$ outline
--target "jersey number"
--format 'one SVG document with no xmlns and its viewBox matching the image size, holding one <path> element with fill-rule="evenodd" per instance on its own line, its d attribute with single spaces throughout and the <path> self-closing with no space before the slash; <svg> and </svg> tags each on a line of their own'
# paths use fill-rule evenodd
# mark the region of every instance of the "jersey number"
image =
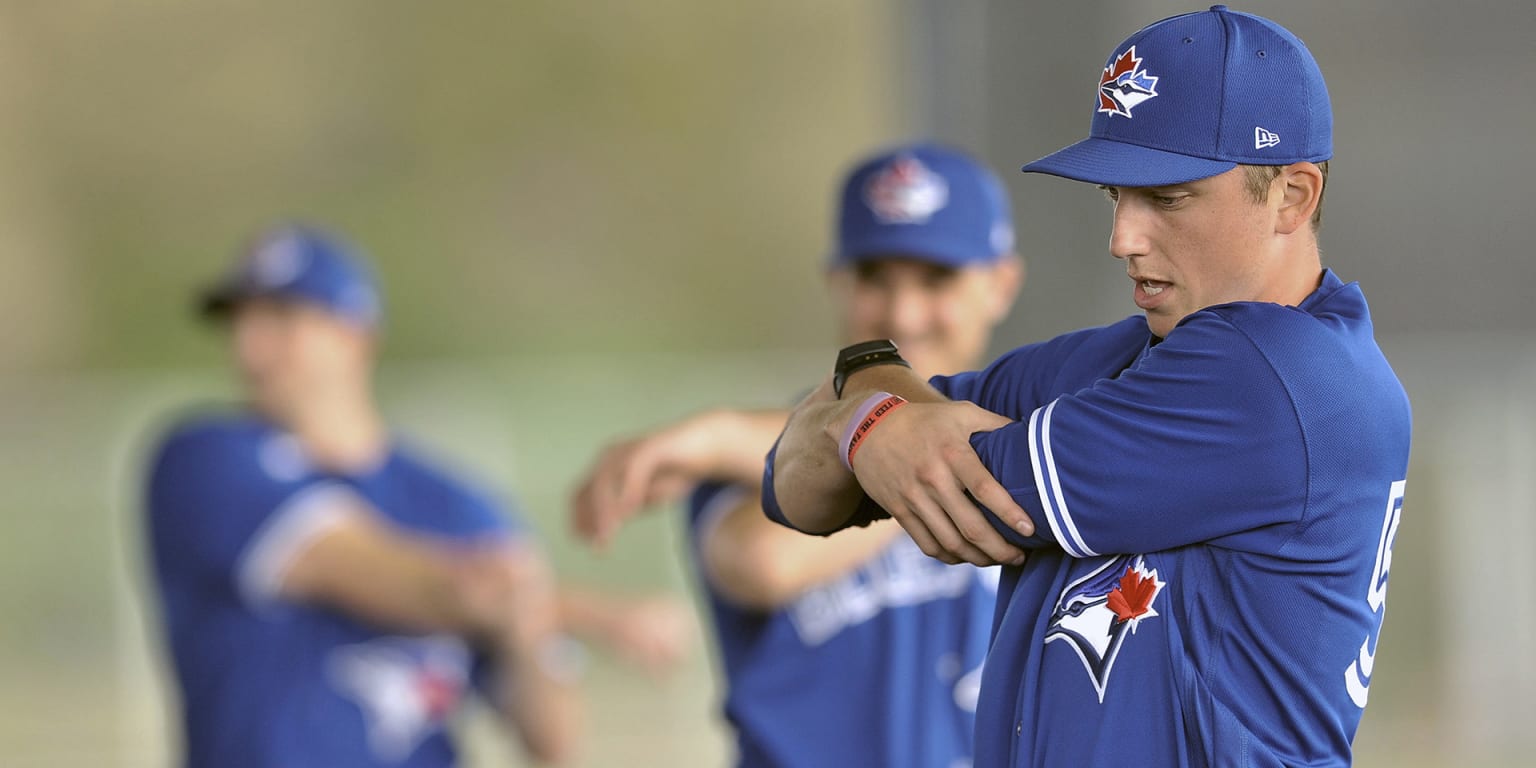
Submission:
<svg viewBox="0 0 1536 768">
<path fill-rule="evenodd" d="M 1375 562 L 1366 597 L 1367 603 L 1376 617 L 1376 631 L 1367 635 L 1360 648 L 1359 655 L 1344 672 L 1346 688 L 1354 704 L 1362 709 L 1366 706 L 1374 662 L 1375 642 L 1378 638 L 1384 611 L 1388 582 L 1390 574 L 1393 545 L 1400 521 L 1405 487 L 1405 481 L 1392 482 L 1376 553 Z"/>
</svg>

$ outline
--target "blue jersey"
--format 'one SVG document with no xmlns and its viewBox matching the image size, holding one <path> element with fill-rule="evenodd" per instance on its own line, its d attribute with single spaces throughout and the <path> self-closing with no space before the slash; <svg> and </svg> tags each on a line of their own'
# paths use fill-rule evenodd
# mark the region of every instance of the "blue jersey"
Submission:
<svg viewBox="0 0 1536 768">
<path fill-rule="evenodd" d="M 1004 569 L 993 648 L 982 685 L 977 748 L 979 766 L 1346 766 L 1367 695 L 1400 513 L 1409 451 L 1410 415 L 1406 395 L 1375 343 L 1364 295 L 1325 270 L 1320 287 L 1298 307 L 1249 302 L 1219 305 L 1192 314 L 1159 342 L 1140 317 L 1014 350 L 983 371 L 933 381 L 941 391 L 1021 421 L 971 440 L 980 458 L 1037 523 L 1036 536 L 1026 539 L 992 519 L 999 531 L 1032 550 L 1024 567 Z"/>
<path fill-rule="evenodd" d="M 776 611 L 766 612 L 736 605 L 712 587 L 703 572 L 699 578 L 710 605 L 725 682 L 725 714 L 736 731 L 740 765 L 746 768 L 843 768 L 866 765 L 887 768 L 958 768 L 971 765 L 976 699 L 996 598 L 996 569 L 949 566 L 927 557 L 903 534 L 877 556 L 848 575 L 812 589 Z M 697 490 L 690 501 L 690 527 L 695 564 L 703 562 L 699 548 L 713 521 L 743 500 L 743 488 L 709 484 Z"/>
<path fill-rule="evenodd" d="M 454 753 L 443 726 L 484 670 L 482 660 L 459 638 L 447 635 L 414 635 L 374 626 L 323 607 L 282 601 L 277 593 L 288 562 L 350 503 L 360 499 L 397 526 L 450 540 L 479 541 L 515 534 L 492 501 L 397 446 L 382 464 L 364 474 L 336 475 L 310 465 L 295 438 L 253 417 L 194 419 L 166 437 L 152 466 L 147 501 L 149 536 L 164 625 L 182 695 L 187 766 L 231 768 L 373 768 L 379 766 L 426 768 L 453 765 Z"/>
</svg>

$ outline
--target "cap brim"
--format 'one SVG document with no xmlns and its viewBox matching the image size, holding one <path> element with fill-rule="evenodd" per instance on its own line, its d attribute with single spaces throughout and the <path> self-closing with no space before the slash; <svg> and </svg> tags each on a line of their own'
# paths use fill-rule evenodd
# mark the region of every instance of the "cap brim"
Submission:
<svg viewBox="0 0 1536 768">
<path fill-rule="evenodd" d="M 932 239 L 916 237 L 907 232 L 887 237 L 870 237 L 862 239 L 855 250 L 833 254 L 832 265 L 849 265 L 885 259 L 906 259 L 951 268 L 958 269 L 974 265 L 995 263 L 1001 254 L 969 253 L 942 239 Z"/>
<path fill-rule="evenodd" d="M 1022 172 L 1049 174 L 1083 182 L 1120 187 L 1152 187 L 1186 183 L 1221 174 L 1236 167 L 1237 163 L 1189 156 L 1101 138 L 1088 138 L 1023 166 Z"/>
<path fill-rule="evenodd" d="M 257 291 L 239 281 L 228 281 L 213 285 L 205 289 L 196 299 L 195 308 L 200 317 L 214 321 L 227 319 L 237 305 L 258 295 Z"/>
<path fill-rule="evenodd" d="M 227 318 L 240 297 L 236 295 L 221 291 L 209 291 L 199 296 L 195 306 L 198 315 L 203 319 L 213 321 L 222 320 Z"/>
</svg>

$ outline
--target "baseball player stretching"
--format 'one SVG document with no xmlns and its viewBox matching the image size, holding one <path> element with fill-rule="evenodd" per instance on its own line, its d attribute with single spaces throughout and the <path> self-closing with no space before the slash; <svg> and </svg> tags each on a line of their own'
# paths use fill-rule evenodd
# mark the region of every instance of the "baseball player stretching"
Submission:
<svg viewBox="0 0 1536 768">
<path fill-rule="evenodd" d="M 600 457 L 573 500 L 577 529 L 599 543 L 607 540 L 619 524 L 647 504 L 676 497 L 705 479 L 689 500 L 690 552 L 711 611 L 724 679 L 726 716 L 735 731 L 739 766 L 942 768 L 970 765 L 976 688 L 993 616 L 995 570 L 943 564 L 925 557 L 896 524 L 883 523 L 823 540 L 801 536 L 765 520 L 757 497 L 763 457 L 788 414 L 709 411 L 609 448 Z M 828 275 L 847 339 L 888 336 L 898 339 L 916 368 L 929 373 L 964 370 L 979 361 L 991 332 L 1010 307 L 1023 275 L 1013 249 L 1007 198 L 995 177 L 962 153 L 930 144 L 899 147 L 862 161 L 843 182 L 838 244 Z"/>
<path fill-rule="evenodd" d="M 1410 440 L 1410 404 L 1375 342 L 1363 291 L 1321 266 L 1316 233 L 1331 147 L 1331 112 L 1322 75 L 1304 44 L 1274 22 L 1218 7 L 1153 23 L 1117 46 L 1100 74 L 1090 137 L 1024 167 L 1103 186 L 1114 209 L 1110 253 L 1125 265 L 1141 316 L 1013 350 L 982 371 L 925 381 L 886 355 L 840 357 L 841 400 L 826 385 L 797 411 L 767 464 L 763 503 L 769 515 L 807 531 L 826 532 L 890 515 L 929 553 L 946 561 L 1025 563 L 1004 568 L 993 644 L 983 678 L 977 729 L 977 766 L 1346 766 L 1369 688 L 1402 503 Z"/>
<path fill-rule="evenodd" d="M 164 438 L 151 467 L 147 496 L 149 535 L 166 636 L 181 694 L 185 765 L 195 768 L 440 767 L 455 763 L 445 726 L 472 688 L 484 693 L 535 760 L 563 763 L 575 746 L 578 722 L 574 648 L 559 631 L 563 626 L 623 645 L 631 658 L 653 664 L 669 653 L 646 635 L 655 601 L 638 602 L 639 615 L 605 610 L 599 595 L 577 593 L 569 617 L 531 533 L 488 496 L 442 469 L 385 429 L 370 393 L 380 313 L 378 293 L 364 262 L 336 239 L 310 228 L 288 227 L 269 232 L 205 301 L 207 313 L 228 320 L 233 350 L 252 408 L 235 414 L 206 414 L 185 420 Z"/>
</svg>

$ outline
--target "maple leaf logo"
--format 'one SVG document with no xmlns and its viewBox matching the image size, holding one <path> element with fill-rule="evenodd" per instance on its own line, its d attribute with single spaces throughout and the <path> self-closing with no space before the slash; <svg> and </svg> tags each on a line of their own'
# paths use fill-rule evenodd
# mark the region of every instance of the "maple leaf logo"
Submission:
<svg viewBox="0 0 1536 768">
<path fill-rule="evenodd" d="M 418 673 L 415 683 L 416 692 L 421 698 L 422 703 L 429 718 L 436 721 L 442 721 L 457 708 L 462 695 L 462 686 L 456 681 L 443 674 L 427 670 Z"/>
<path fill-rule="evenodd" d="M 1107 595 L 1107 606 L 1115 615 L 1117 623 L 1129 623 L 1133 633 L 1141 620 L 1159 615 L 1151 605 L 1165 584 L 1159 579 L 1156 569 L 1147 569 L 1144 560 L 1138 559 L 1134 564 L 1128 565 L 1117 586 Z"/>
<path fill-rule="evenodd" d="M 1142 59 L 1136 55 L 1135 46 L 1131 46 L 1103 70 L 1098 92 L 1099 107 L 1096 112 L 1132 117 L 1131 110 L 1139 104 L 1158 95 L 1156 88 L 1159 78 L 1149 74 L 1142 67 Z"/>
</svg>

